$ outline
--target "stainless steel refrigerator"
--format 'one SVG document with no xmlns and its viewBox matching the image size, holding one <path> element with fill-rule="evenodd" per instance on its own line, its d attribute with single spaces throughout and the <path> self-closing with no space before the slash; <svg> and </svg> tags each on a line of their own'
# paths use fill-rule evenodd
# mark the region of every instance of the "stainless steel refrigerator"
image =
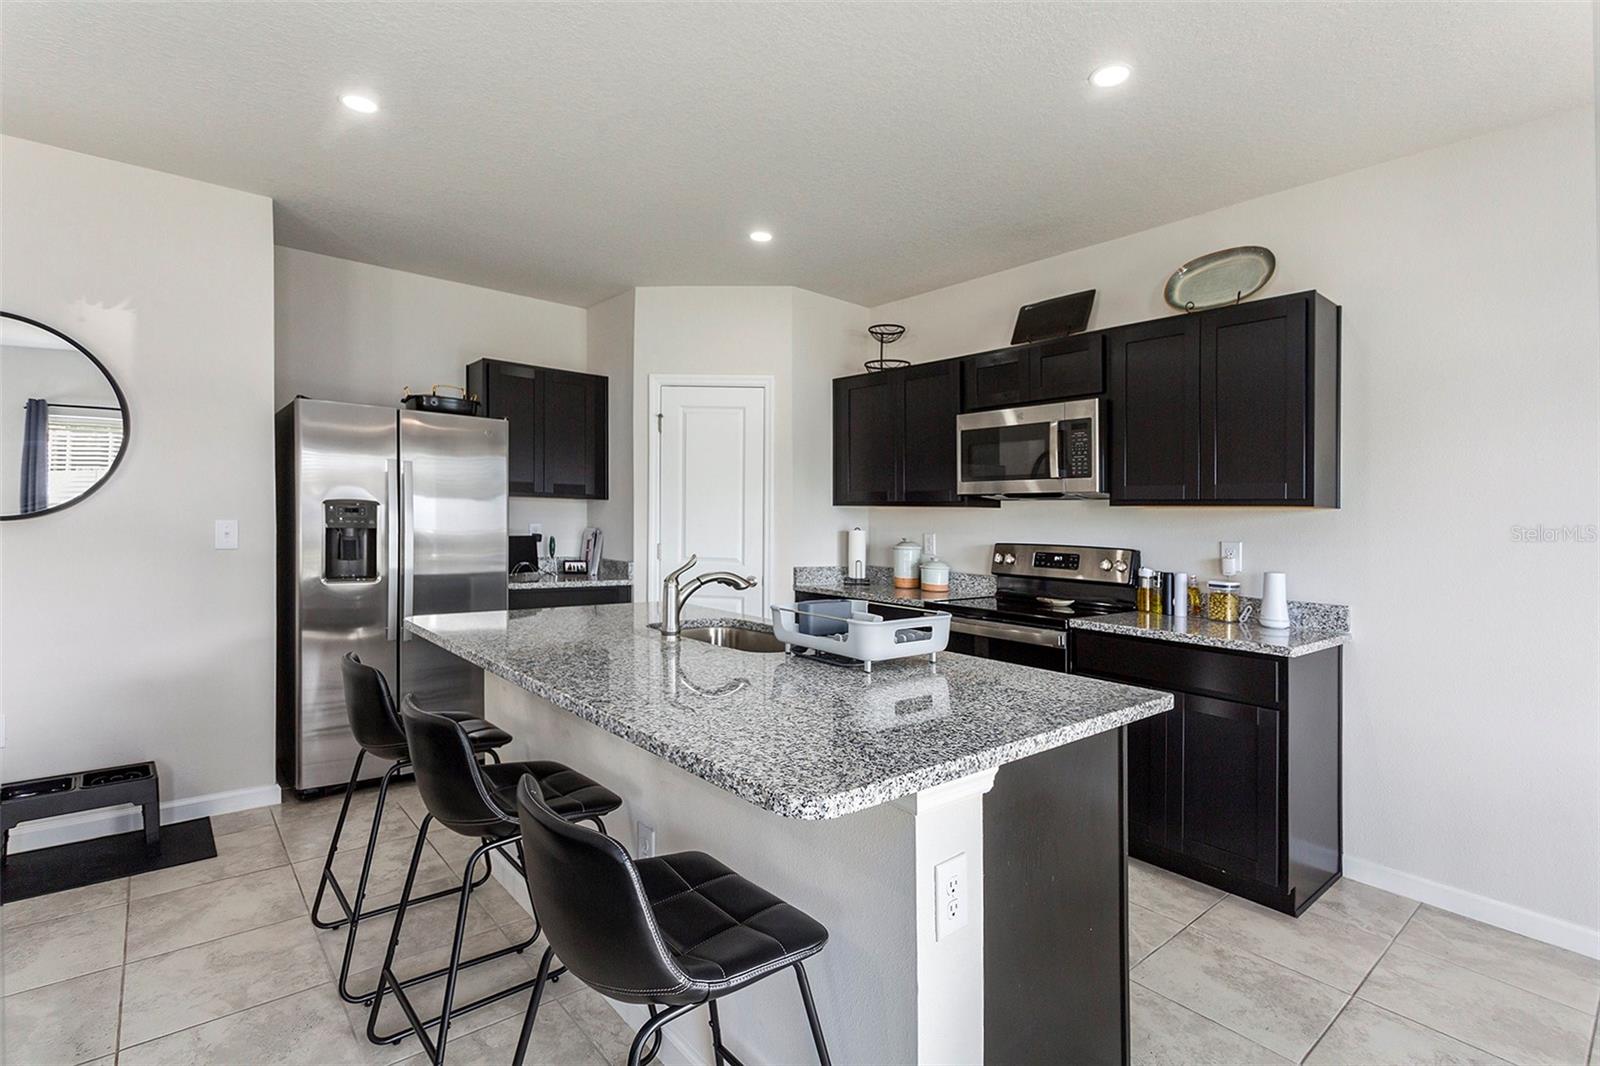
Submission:
<svg viewBox="0 0 1600 1066">
<path fill-rule="evenodd" d="M 503 420 L 402 410 L 299 398 L 277 414 L 278 594 L 277 760 L 279 785 L 302 792 L 345 783 L 357 750 L 347 722 L 339 662 L 348 651 L 382 670 L 397 698 L 412 692 L 424 706 L 482 710 L 482 671 L 404 630 L 402 620 L 411 615 L 505 609 L 507 605 L 507 423 Z M 385 767 L 368 763 L 369 775 L 376 778 Z"/>
</svg>

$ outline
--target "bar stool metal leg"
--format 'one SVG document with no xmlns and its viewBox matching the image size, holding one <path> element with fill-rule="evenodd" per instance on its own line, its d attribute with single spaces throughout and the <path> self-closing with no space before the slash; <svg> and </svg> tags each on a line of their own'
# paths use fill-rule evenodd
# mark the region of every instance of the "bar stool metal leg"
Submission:
<svg viewBox="0 0 1600 1066">
<path fill-rule="evenodd" d="M 652 1006 L 652 1018 L 640 1028 L 630 1048 L 628 1066 L 644 1066 L 659 1046 L 661 1029 L 668 1023 L 694 1010 L 699 1004 L 682 1004 L 668 1009 L 656 1015 Z M 653 1036 L 655 1040 L 650 1056 L 643 1055 L 643 1049 Z"/>
<path fill-rule="evenodd" d="M 362 867 L 353 901 L 346 895 L 333 870 L 333 864 L 366 752 L 358 752 L 330 844 L 311 911 L 312 921 L 320 929 L 348 928 L 337 987 L 342 1000 L 354 1004 L 370 1003 L 375 992 L 355 993 L 349 987 L 350 972 L 359 925 L 363 920 L 398 911 L 399 902 L 368 910 L 362 910 L 378 844 L 382 818 L 385 813 L 388 789 L 395 776 L 410 766 L 406 760 L 395 761 L 381 778 Z M 325 891 L 330 889 L 344 916 L 330 921 L 319 917 Z M 410 901 L 413 906 L 460 893 L 461 888 L 452 886 Z M 475 889 L 483 886 L 493 873 L 486 855 L 484 875 L 471 886 Z"/>
<path fill-rule="evenodd" d="M 459 1006 L 454 1004 L 455 987 L 460 970 L 527 949 L 539 936 L 537 925 L 533 934 L 525 941 L 463 961 L 461 957 L 472 888 L 479 883 L 472 881 L 478 858 L 520 842 L 518 837 L 486 841 L 470 857 L 463 876 L 460 899 L 450 962 L 447 966 L 400 981 L 394 971 L 394 958 L 407 910 L 414 902 L 410 897 L 432 818 L 431 814 L 422 821 L 380 976 L 369 1010 L 367 1037 L 374 1044 L 395 1044 L 411 1033 L 416 1034 L 429 1060 L 437 1066 L 443 1062 L 451 1019 L 534 987 L 546 975 L 514 985 Z M 441 976 L 447 977 L 440 1013 L 427 1021 L 420 1018 L 404 989 Z M 385 994 L 393 994 L 410 1026 L 390 1034 L 378 1034 L 377 1023 Z M 503 855 L 518 870 L 523 868 L 514 857 Z M 438 1038 L 431 1038 L 427 1030 L 438 1025 Z"/>
<path fill-rule="evenodd" d="M 796 963 L 794 967 L 821 1066 L 831 1066 L 831 1058 L 829 1054 L 807 976 L 802 963 Z"/>
</svg>

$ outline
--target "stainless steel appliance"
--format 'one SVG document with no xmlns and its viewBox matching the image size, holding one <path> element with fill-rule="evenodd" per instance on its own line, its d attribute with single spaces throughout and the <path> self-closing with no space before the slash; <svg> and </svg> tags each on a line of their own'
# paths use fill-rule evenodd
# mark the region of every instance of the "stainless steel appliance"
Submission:
<svg viewBox="0 0 1600 1066">
<path fill-rule="evenodd" d="M 482 709 L 482 672 L 426 641 L 412 639 L 401 623 L 409 615 L 507 608 L 507 423 L 502 420 L 300 399 L 285 406 L 277 415 L 278 591 L 277 763 L 279 784 L 301 792 L 344 783 L 357 747 L 347 727 L 339 660 L 349 651 L 382 671 L 396 696 L 413 691 L 422 703 L 461 709 Z"/>
<path fill-rule="evenodd" d="M 1005 496 L 1049 496 L 1063 498 L 1103 498 L 1107 495 L 1104 405 L 1100 397 L 959 415 L 957 420 L 958 492 L 964 495 Z"/>
<path fill-rule="evenodd" d="M 994 545 L 991 569 L 997 584 L 995 596 L 941 600 L 939 607 L 953 615 L 948 650 L 1067 672 L 1067 627 L 1071 618 L 1133 611 L 1139 552 L 1133 549 L 1067 545 L 1000 542 Z"/>
</svg>

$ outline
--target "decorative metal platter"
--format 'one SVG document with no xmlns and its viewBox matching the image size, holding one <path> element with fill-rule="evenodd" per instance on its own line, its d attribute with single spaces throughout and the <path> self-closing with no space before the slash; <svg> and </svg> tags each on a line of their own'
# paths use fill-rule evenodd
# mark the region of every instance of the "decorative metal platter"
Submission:
<svg viewBox="0 0 1600 1066">
<path fill-rule="evenodd" d="M 1275 256 L 1268 248 L 1257 246 L 1241 246 L 1210 253 L 1187 262 L 1171 275 L 1165 286 L 1164 297 L 1169 305 L 1179 310 L 1195 311 L 1237 303 L 1259 291 L 1272 278 L 1276 264 Z"/>
</svg>

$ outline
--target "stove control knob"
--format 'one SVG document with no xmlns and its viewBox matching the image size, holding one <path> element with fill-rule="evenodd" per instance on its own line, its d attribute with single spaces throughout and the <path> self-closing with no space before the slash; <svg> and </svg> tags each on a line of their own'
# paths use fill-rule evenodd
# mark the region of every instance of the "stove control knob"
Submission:
<svg viewBox="0 0 1600 1066">
<path fill-rule="evenodd" d="M 1112 562 L 1108 559 L 1103 559 L 1100 564 L 1100 569 L 1103 571 L 1110 571 L 1112 568 Z"/>
<path fill-rule="evenodd" d="M 998 552 L 995 552 L 992 560 L 996 563 L 1000 563 L 1004 561 L 1002 554 Z"/>
<path fill-rule="evenodd" d="M 1127 562 L 1123 560 L 1117 560 L 1114 565 L 1115 570 L 1119 573 L 1123 573 L 1127 572 L 1129 568 Z"/>
<path fill-rule="evenodd" d="M 1008 564 L 1014 564 L 1016 561 L 1015 555 L 1011 553 L 1006 553 L 1004 557 L 1004 563 Z"/>
</svg>

